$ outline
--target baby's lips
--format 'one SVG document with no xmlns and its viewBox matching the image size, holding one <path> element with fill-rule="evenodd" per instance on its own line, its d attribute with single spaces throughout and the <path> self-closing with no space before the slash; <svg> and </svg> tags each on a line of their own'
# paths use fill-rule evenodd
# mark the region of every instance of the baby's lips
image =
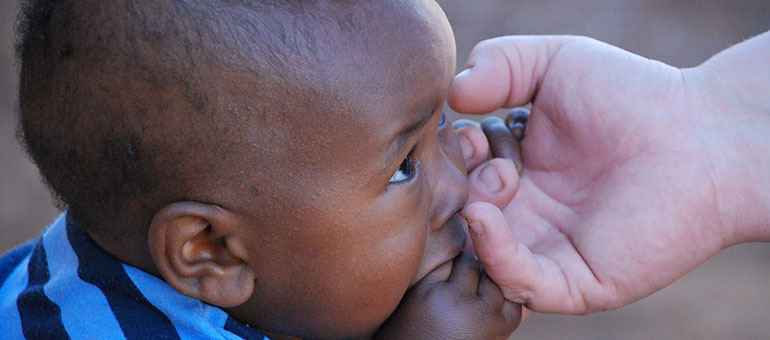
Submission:
<svg viewBox="0 0 770 340">
<path fill-rule="evenodd" d="M 452 234 L 452 258 L 456 257 L 460 253 L 466 248 L 468 243 L 472 243 L 467 232 L 468 226 L 466 219 L 459 213 L 455 213 L 447 222 L 448 225 L 444 227 L 452 227 L 454 230 Z"/>
<path fill-rule="evenodd" d="M 459 213 L 455 213 L 446 223 L 445 228 L 451 228 L 451 235 L 450 246 L 447 253 L 444 257 L 445 261 L 450 263 L 467 248 L 467 244 L 471 244 L 468 232 L 468 224 L 465 218 Z"/>
<path fill-rule="evenodd" d="M 463 251 L 464 252 L 475 255 L 475 249 L 473 243 L 471 239 L 470 231 L 467 219 L 461 213 L 456 214 L 458 215 L 461 221 L 462 225 L 463 232 L 464 232 L 466 237 L 465 238 L 466 240 L 465 245 Z"/>
<path fill-rule="evenodd" d="M 456 213 L 449 218 L 438 232 L 441 233 L 439 237 L 438 243 L 434 243 L 432 250 L 425 249 L 433 254 L 429 258 L 430 263 L 425 263 L 423 267 L 428 272 L 418 273 L 412 283 L 413 284 L 420 282 L 427 284 L 446 281 L 451 272 L 453 260 L 465 249 L 470 242 L 467 232 L 467 222 L 461 214 Z M 427 260 L 424 256 L 423 260 Z"/>
</svg>

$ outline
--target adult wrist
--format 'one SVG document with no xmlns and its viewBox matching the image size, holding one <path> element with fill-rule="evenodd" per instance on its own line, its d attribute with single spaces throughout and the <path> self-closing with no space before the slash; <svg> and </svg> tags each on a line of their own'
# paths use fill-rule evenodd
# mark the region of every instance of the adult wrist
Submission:
<svg viewBox="0 0 770 340">
<path fill-rule="evenodd" d="M 697 104 L 692 107 L 702 111 L 695 114 L 701 116 L 699 129 L 713 167 L 713 183 L 723 231 L 723 246 L 727 247 L 741 242 L 770 241 L 770 67 L 766 61 L 770 59 L 770 33 L 765 33 L 722 52 L 700 66 L 686 72 L 691 78 Z"/>
</svg>

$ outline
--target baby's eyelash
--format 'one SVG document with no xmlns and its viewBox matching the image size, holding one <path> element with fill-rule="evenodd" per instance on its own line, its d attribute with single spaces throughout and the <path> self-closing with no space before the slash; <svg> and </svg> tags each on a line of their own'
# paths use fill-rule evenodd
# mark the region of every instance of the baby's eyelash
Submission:
<svg viewBox="0 0 770 340">
<path fill-rule="evenodd" d="M 413 178 L 416 172 L 416 163 L 413 158 L 413 154 L 411 151 L 405 158 L 402 162 L 389 181 L 389 184 L 392 184 L 405 182 Z"/>
</svg>

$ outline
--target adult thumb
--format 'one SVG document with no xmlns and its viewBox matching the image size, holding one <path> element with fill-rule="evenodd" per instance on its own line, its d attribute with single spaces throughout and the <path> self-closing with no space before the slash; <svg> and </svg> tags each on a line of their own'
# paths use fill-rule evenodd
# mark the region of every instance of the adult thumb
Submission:
<svg viewBox="0 0 770 340">
<path fill-rule="evenodd" d="M 499 108 L 520 106 L 529 103 L 537 92 L 551 60 L 556 53 L 570 38 L 562 36 L 505 36 L 482 41 L 475 46 L 469 55 L 466 69 L 457 75 L 450 89 L 448 100 L 449 105 L 458 112 L 469 114 L 489 113 Z"/>
</svg>

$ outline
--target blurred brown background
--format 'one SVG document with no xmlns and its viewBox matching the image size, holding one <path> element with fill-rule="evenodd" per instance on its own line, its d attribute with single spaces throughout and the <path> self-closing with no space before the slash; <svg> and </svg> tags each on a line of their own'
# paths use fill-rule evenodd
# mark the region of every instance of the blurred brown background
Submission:
<svg viewBox="0 0 770 340">
<path fill-rule="evenodd" d="M 770 0 L 721 1 L 653 0 L 584 1 L 440 0 L 454 28 L 458 47 L 458 67 L 462 67 L 466 56 L 477 41 L 496 36 L 512 34 L 574 34 L 590 36 L 653 59 L 682 67 L 695 66 L 721 50 L 752 36 L 770 29 Z M 524 323 L 513 336 L 517 339 L 770 339 L 770 244 L 746 244 L 727 249 L 679 281 L 647 299 L 617 310 L 583 316 L 536 315 Z M 17 81 L 12 46 L 13 27 L 18 7 L 18 0 L 2 0 L 0 6 L 0 132 L 0 253 L 34 236 L 58 214 L 51 198 L 39 180 L 36 168 L 27 159 L 14 138 Z"/>
</svg>

